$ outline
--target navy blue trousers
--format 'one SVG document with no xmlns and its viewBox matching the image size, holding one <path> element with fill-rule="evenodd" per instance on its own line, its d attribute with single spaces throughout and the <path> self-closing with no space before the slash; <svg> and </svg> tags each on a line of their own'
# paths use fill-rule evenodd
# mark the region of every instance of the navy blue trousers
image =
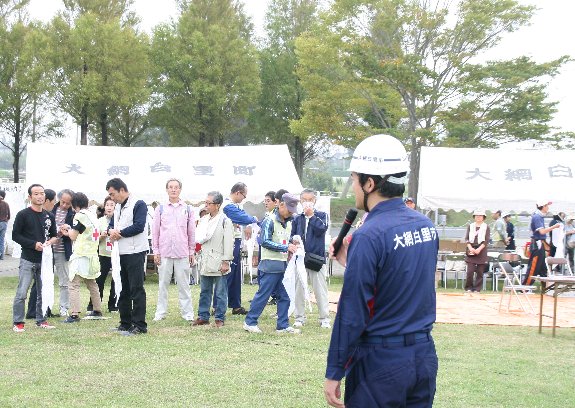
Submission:
<svg viewBox="0 0 575 408">
<path fill-rule="evenodd" d="M 433 340 L 406 346 L 399 344 L 395 346 L 371 345 L 361 345 L 355 350 L 354 362 L 346 374 L 344 403 L 347 408 L 367 408 L 404 407 L 431 408 L 435 393 L 438 362 Z"/>
<path fill-rule="evenodd" d="M 242 275 L 241 261 L 240 257 L 241 239 L 237 238 L 239 239 L 235 239 L 234 245 L 233 256 L 233 262 L 231 265 L 231 272 L 228 274 L 226 276 L 228 288 L 228 308 L 237 308 L 241 307 L 241 297 Z"/>
</svg>

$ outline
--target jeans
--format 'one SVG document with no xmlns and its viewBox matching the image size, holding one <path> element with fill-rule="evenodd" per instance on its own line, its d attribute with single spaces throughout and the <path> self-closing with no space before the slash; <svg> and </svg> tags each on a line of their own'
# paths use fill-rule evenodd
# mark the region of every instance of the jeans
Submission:
<svg viewBox="0 0 575 408">
<path fill-rule="evenodd" d="M 68 290 L 69 282 L 69 270 L 68 261 L 66 260 L 66 256 L 64 252 L 54 252 L 55 275 L 58 277 L 60 291 L 59 293 L 60 295 L 59 300 L 61 309 L 69 309 L 70 307 L 69 294 Z"/>
<path fill-rule="evenodd" d="M 128 328 L 134 326 L 145 332 L 147 331 L 146 316 L 146 294 L 144 286 L 144 277 L 145 273 L 144 268 L 146 253 L 145 251 L 140 253 L 120 255 L 121 277 L 122 289 L 119 300 L 118 305 L 120 317 L 120 326 Z"/>
<path fill-rule="evenodd" d="M 199 318 L 208 322 L 210 317 L 209 308 L 212 300 L 212 296 L 216 297 L 215 320 L 224 321 L 227 307 L 227 282 L 224 276 L 204 276 L 202 275 L 200 279 L 200 295 L 198 313 Z"/>
<path fill-rule="evenodd" d="M 37 324 L 44 322 L 45 320 L 42 313 L 42 295 L 41 290 L 42 286 L 41 279 L 41 263 L 33 263 L 21 258 L 19 266 L 19 280 L 13 304 L 13 320 L 14 324 L 20 323 L 24 323 L 25 315 L 25 302 L 27 295 L 27 293 L 33 280 L 34 280 L 38 289 L 35 309 L 35 316 Z"/>
<path fill-rule="evenodd" d="M 190 272 L 189 257 L 183 258 L 161 258 L 161 262 L 158 269 L 159 275 L 159 284 L 158 299 L 155 318 L 160 319 L 166 317 L 168 310 L 168 290 L 173 272 L 178 288 L 178 294 L 181 316 L 186 320 L 190 321 L 194 319 L 194 313 L 190 288 L 189 286 L 190 276 Z"/>
<path fill-rule="evenodd" d="M 276 327 L 279 330 L 289 327 L 288 312 L 290 304 L 290 300 L 283 284 L 284 273 L 271 273 L 261 272 L 259 287 L 251 303 L 251 306 L 245 320 L 246 324 L 252 326 L 257 325 L 258 320 L 266 305 L 270 296 L 274 290 L 277 295 L 277 313 L 278 317 Z"/>
<path fill-rule="evenodd" d="M 0 221 L 0 259 L 3 259 L 5 252 L 5 236 L 7 229 L 8 222 L 6 221 Z"/>
</svg>

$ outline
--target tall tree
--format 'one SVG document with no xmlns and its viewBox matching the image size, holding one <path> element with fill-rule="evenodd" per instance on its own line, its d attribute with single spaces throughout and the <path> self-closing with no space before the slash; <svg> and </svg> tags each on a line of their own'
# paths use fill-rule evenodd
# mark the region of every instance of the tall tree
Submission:
<svg viewBox="0 0 575 408">
<path fill-rule="evenodd" d="M 260 53 L 260 76 L 262 84 L 262 90 L 258 106 L 250 116 L 249 129 L 252 141 L 279 144 L 288 144 L 297 173 L 302 179 L 304 163 L 315 155 L 319 147 L 324 146 L 317 141 L 322 137 L 313 137 L 315 133 L 301 132 L 294 134 L 290 128 L 290 121 L 301 119 L 301 106 L 304 99 L 304 91 L 296 71 L 298 60 L 295 50 L 295 41 L 297 37 L 311 28 L 317 16 L 318 0 L 272 0 L 266 14 L 266 30 L 267 38 Z"/>
<path fill-rule="evenodd" d="M 154 32 L 152 51 L 153 66 L 157 69 L 154 76 L 155 83 L 154 114 L 158 125 L 168 130 L 173 144 L 206 146 L 223 145 L 234 130 L 240 127 L 259 92 L 256 52 L 249 38 L 251 30 L 240 3 L 230 0 L 192 0 L 180 2 L 182 13 L 174 25 L 160 25 Z"/>
<path fill-rule="evenodd" d="M 42 137 L 55 136 L 61 136 L 61 125 L 58 121 L 58 115 L 53 110 L 49 103 L 50 95 L 50 80 L 49 76 L 50 68 L 47 57 L 48 41 L 41 27 L 33 23 L 18 21 L 11 26 L 7 26 L 0 22 L 0 143 L 12 152 L 13 160 L 13 172 L 14 182 L 19 182 L 19 171 L 20 157 L 26 146 L 26 141 L 36 141 Z"/>
<path fill-rule="evenodd" d="M 509 141 L 545 137 L 555 104 L 545 101 L 545 87 L 536 83 L 555 74 L 568 57 L 563 57 L 545 64 L 538 64 L 527 58 L 505 61 L 477 63 L 482 53 L 498 44 L 503 35 L 529 23 L 535 7 L 520 5 L 516 0 L 460 0 L 455 2 L 446 0 L 335 0 L 331 8 L 322 20 L 325 33 L 335 34 L 346 40 L 340 52 L 349 53 L 349 65 L 336 65 L 336 69 L 342 69 L 349 75 L 394 89 L 401 99 L 405 114 L 391 132 L 404 138 L 411 155 L 409 189 L 409 195 L 417 195 L 419 172 L 419 156 L 421 147 L 441 144 L 491 146 Z M 380 127 L 371 124 L 368 129 L 371 133 L 381 131 Z M 309 48 L 302 47 L 302 53 L 309 52 Z"/>
<path fill-rule="evenodd" d="M 120 111 L 126 111 L 146 102 L 149 97 L 149 90 L 146 86 L 149 73 L 149 68 L 147 52 L 148 40 L 146 36 L 138 33 L 134 27 L 137 21 L 133 13 L 128 10 L 133 0 L 65 0 L 66 11 L 54 19 L 52 23 L 55 43 L 59 45 L 54 57 L 57 68 L 57 86 L 60 91 L 59 102 L 63 110 L 70 114 L 81 127 L 81 144 L 87 144 L 90 124 L 96 124 L 98 131 L 92 139 L 97 143 L 103 145 L 109 145 L 108 131 L 111 119 L 116 117 Z"/>
</svg>

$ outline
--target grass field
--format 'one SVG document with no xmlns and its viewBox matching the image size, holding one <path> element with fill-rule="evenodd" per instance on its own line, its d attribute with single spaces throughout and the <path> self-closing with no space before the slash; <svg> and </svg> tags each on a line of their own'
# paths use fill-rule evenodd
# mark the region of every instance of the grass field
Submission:
<svg viewBox="0 0 575 408">
<path fill-rule="evenodd" d="M 275 320 L 269 316 L 276 308 L 267 307 L 260 322 L 264 335 L 248 334 L 241 329 L 243 317 L 229 316 L 223 329 L 205 327 L 193 328 L 178 315 L 176 286 L 170 288 L 170 315 L 166 321 L 152 322 L 157 292 L 157 280 L 151 276 L 147 281 L 149 334 L 127 338 L 109 330 L 117 324 L 117 314 L 108 320 L 86 321 L 71 325 L 61 324 L 57 318 L 51 320 L 58 328 L 45 332 L 29 322 L 24 333 L 11 332 L 12 302 L 17 282 L 17 278 L 0 278 L 0 407 L 322 407 L 326 407 L 322 391 L 326 354 L 331 332 L 316 325 L 317 313 L 311 315 L 301 335 L 276 335 Z M 575 351 L 575 330 L 559 329 L 556 339 L 551 338 L 550 329 L 540 336 L 535 328 L 472 326 L 436 324 L 434 333 L 440 364 L 435 407 L 572 407 L 575 400 L 575 368 L 573 362 Z M 246 285 L 243 292 L 244 306 L 253 296 L 256 287 Z M 193 299 L 197 307 L 199 287 L 193 286 Z M 339 290 L 341 283 L 335 280 L 329 290 Z M 88 293 L 84 288 L 81 295 L 84 305 L 88 299 Z"/>
</svg>

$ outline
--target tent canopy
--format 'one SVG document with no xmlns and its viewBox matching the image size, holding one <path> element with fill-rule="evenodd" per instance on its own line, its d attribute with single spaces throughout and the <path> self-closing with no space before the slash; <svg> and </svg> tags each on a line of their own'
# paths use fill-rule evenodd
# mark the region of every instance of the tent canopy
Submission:
<svg viewBox="0 0 575 408">
<path fill-rule="evenodd" d="M 554 213 L 560 211 L 571 212 L 575 211 L 575 192 L 573 178 L 575 167 L 575 152 L 570 150 L 519 150 L 422 147 L 421 152 L 419 178 L 418 205 L 424 209 L 447 209 L 471 211 L 476 208 L 483 208 L 490 211 L 505 210 L 520 212 L 524 211 L 535 212 L 537 200 L 548 200 L 553 202 L 551 208 Z"/>
<path fill-rule="evenodd" d="M 231 146 L 227 147 L 114 147 L 63 145 L 30 143 L 27 148 L 26 179 L 28 184 L 37 183 L 57 191 L 65 188 L 84 193 L 91 199 L 102 202 L 106 194 L 105 185 L 110 178 L 119 177 L 126 183 L 130 192 L 149 203 L 166 201 L 167 197 L 165 186 L 168 179 L 175 178 L 183 183 L 181 198 L 193 202 L 204 200 L 208 192 L 217 190 L 226 197 L 236 182 L 245 182 L 248 188 L 248 201 L 261 202 L 266 192 L 281 188 L 300 193 L 302 187 L 286 145 Z"/>
</svg>

